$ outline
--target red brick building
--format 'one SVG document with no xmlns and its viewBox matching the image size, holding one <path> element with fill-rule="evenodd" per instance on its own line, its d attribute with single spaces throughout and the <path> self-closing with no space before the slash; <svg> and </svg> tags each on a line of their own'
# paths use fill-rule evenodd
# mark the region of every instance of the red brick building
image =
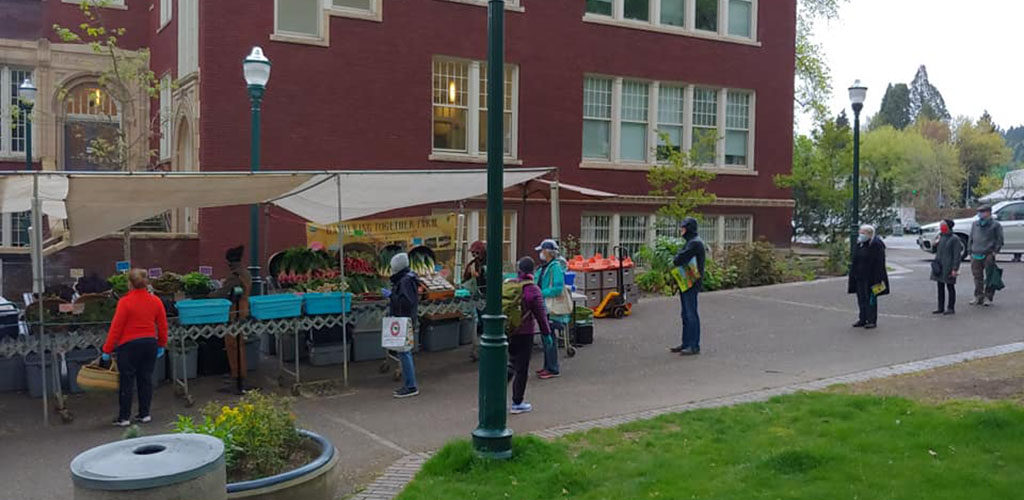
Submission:
<svg viewBox="0 0 1024 500">
<path fill-rule="evenodd" d="M 702 155 L 706 167 L 718 175 L 709 187 L 719 200 L 705 208 L 705 238 L 715 244 L 746 241 L 763 236 L 780 245 L 789 242 L 792 202 L 787 192 L 774 186 L 773 177 L 789 171 L 792 158 L 793 88 L 796 0 L 506 0 L 506 165 L 557 167 L 559 181 L 620 194 L 613 200 L 561 204 L 561 234 L 579 236 L 586 252 L 605 251 L 618 242 L 633 248 L 653 239 L 661 226 L 653 215 L 662 201 L 650 196 L 644 172 L 657 161 L 660 131 L 686 150 L 708 133 L 718 138 Z M 484 166 L 486 147 L 486 1 L 474 0 L 115 0 L 101 12 L 107 25 L 126 27 L 125 48 L 150 48 L 152 71 L 175 85 L 150 104 L 150 113 L 161 118 L 158 165 L 172 170 L 246 170 L 249 156 L 249 105 L 240 62 L 258 44 L 272 61 L 272 73 L 263 102 L 263 169 L 453 169 Z M 94 118 L 55 97 L 56 89 L 80 90 L 85 97 L 102 95 L 88 71 L 66 67 L 88 55 L 58 42 L 49 25 L 76 25 L 81 16 L 72 0 L 13 0 L 0 7 L 0 65 L 4 76 L 19 70 L 33 72 L 39 88 L 34 142 L 39 164 L 46 169 L 90 168 L 76 160 L 68 130 Z M 135 265 L 191 268 L 200 264 L 220 265 L 224 247 L 249 241 L 246 207 L 173 213 L 140 229 L 132 251 Z M 507 200 L 506 247 L 523 254 L 546 235 L 551 222 L 546 204 Z M 62 266 L 94 267 L 105 276 L 121 253 L 119 240 L 106 240 L 52 254 L 46 263 L 58 274 Z M 304 242 L 303 224 L 293 216 L 274 210 L 264 230 L 270 251 Z M 21 168 L 23 159 L 6 134 L 0 149 L 0 168 Z M 470 211 L 468 237 L 483 236 L 483 218 Z M 15 236 L 4 236 L 0 259 L 17 255 Z M 11 76 L 5 77 L 3 102 L 11 103 Z M 416 186 L 395 186 L 395 196 Z M 14 228 L 5 214 L 5 235 Z M 480 210 L 483 204 L 469 203 L 467 209 Z"/>
</svg>

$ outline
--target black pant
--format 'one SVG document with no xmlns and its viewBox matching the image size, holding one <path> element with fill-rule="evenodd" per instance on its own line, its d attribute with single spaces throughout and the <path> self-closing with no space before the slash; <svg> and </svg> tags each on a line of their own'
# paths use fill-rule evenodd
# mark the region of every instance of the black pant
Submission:
<svg viewBox="0 0 1024 500">
<path fill-rule="evenodd" d="M 938 302 L 938 310 L 946 310 L 955 311 L 956 295 L 955 283 L 945 284 L 947 283 L 937 282 Z M 948 291 L 948 306 L 946 305 L 947 289 Z"/>
<path fill-rule="evenodd" d="M 512 402 L 517 405 L 522 403 L 524 398 L 528 377 L 530 359 L 532 354 L 533 335 L 520 335 L 514 334 L 509 336 L 509 343 L 510 365 L 509 377 L 512 381 L 512 387 L 513 391 Z"/>
<path fill-rule="evenodd" d="M 157 342 L 156 338 L 146 338 L 132 341 L 116 347 L 117 365 L 119 373 L 119 420 L 128 420 L 131 416 L 133 392 L 137 386 L 139 405 L 138 417 L 149 416 L 153 390 L 152 378 L 156 360 Z"/>
<path fill-rule="evenodd" d="M 878 313 L 877 299 L 871 290 L 872 285 L 867 280 L 856 280 L 856 290 L 859 312 L 859 322 L 865 324 L 876 324 Z"/>
</svg>

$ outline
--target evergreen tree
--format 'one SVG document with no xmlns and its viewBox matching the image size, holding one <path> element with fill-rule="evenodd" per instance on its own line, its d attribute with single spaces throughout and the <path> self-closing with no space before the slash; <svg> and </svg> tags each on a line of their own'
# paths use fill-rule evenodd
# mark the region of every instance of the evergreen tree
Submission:
<svg viewBox="0 0 1024 500">
<path fill-rule="evenodd" d="M 909 88 L 909 115 L 916 118 L 947 120 L 951 119 L 943 98 L 938 89 L 929 82 L 926 66 L 922 65 L 918 70 Z"/>
<path fill-rule="evenodd" d="M 902 130 L 912 123 L 914 118 L 910 111 L 910 89 L 906 84 L 900 83 L 894 85 L 890 83 L 887 88 L 882 100 L 880 111 L 875 117 L 872 122 L 872 128 L 879 128 L 885 125 L 889 125 L 898 130 Z"/>
</svg>

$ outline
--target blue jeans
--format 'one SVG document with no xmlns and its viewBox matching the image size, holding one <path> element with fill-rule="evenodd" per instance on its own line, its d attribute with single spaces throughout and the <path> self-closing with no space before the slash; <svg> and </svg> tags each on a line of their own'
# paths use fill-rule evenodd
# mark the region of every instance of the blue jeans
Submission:
<svg viewBox="0 0 1024 500">
<path fill-rule="evenodd" d="M 415 375 L 415 369 L 413 361 L 412 352 L 397 352 L 397 357 L 400 361 L 404 380 L 404 386 L 409 389 L 414 389 L 417 387 L 417 383 Z"/>
<path fill-rule="evenodd" d="M 681 306 L 681 314 L 683 326 L 682 333 L 682 347 L 699 350 L 700 346 L 700 320 L 698 310 L 698 290 L 694 287 L 680 294 Z"/>
<path fill-rule="evenodd" d="M 558 355 L 559 345 L 557 336 L 557 332 L 565 332 L 565 325 L 557 321 L 550 321 L 552 335 L 548 336 L 542 335 L 541 339 L 542 341 L 544 357 L 544 369 L 549 372 L 557 375 L 560 371 L 558 360 Z"/>
</svg>

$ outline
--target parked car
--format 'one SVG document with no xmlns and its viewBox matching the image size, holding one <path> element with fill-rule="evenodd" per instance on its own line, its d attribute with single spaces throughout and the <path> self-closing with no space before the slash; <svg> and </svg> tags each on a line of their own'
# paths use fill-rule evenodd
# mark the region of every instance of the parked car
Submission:
<svg viewBox="0 0 1024 500">
<path fill-rule="evenodd" d="M 904 222 L 902 226 L 904 234 L 920 234 L 922 229 L 920 224 L 913 220 L 909 220 L 911 221 Z"/>
<path fill-rule="evenodd" d="M 1024 201 L 1005 201 L 993 205 L 993 217 L 1003 226 L 1004 234 L 1004 244 L 1000 254 L 1012 254 L 1017 261 L 1024 252 Z M 921 227 L 921 233 L 916 242 L 922 250 L 929 253 L 935 253 L 937 249 L 937 244 L 940 234 L 939 226 L 941 222 L 935 222 Z M 955 235 L 961 239 L 964 244 L 964 258 L 968 258 L 969 252 L 967 245 L 968 239 L 972 225 L 977 220 L 977 216 L 967 218 L 955 219 L 953 231 Z"/>
</svg>

